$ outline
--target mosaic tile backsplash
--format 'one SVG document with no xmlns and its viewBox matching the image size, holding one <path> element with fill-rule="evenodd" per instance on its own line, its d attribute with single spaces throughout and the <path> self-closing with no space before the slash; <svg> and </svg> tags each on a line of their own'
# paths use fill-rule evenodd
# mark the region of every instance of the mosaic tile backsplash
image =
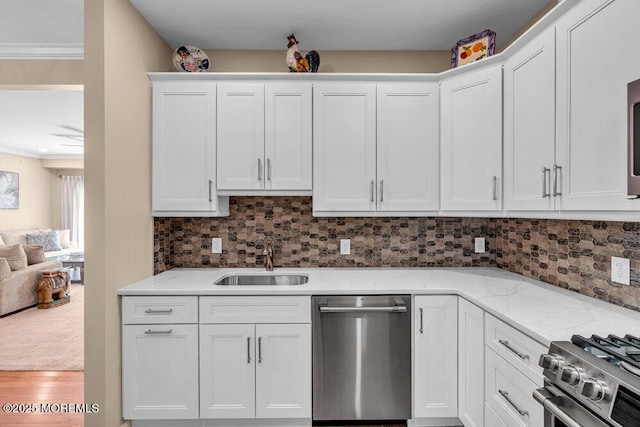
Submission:
<svg viewBox="0 0 640 427">
<path fill-rule="evenodd" d="M 640 311 L 640 223 L 521 219 L 392 217 L 376 218 L 318 218 L 312 216 L 311 197 L 231 197 L 230 202 L 230 216 L 222 218 L 156 218 L 154 224 L 154 268 L 156 274 L 174 268 L 225 267 L 264 267 L 264 242 L 271 241 L 274 247 L 274 267 L 310 268 L 317 267 L 449 267 L 482 266 L 498 267 L 600 299 Z M 610 256 L 619 256 L 631 259 L 631 286 L 613 284 L 610 280 Z M 477 255 L 473 250 L 475 237 L 486 237 L 487 252 Z M 211 237 L 222 237 L 223 254 L 211 254 Z M 339 255 L 340 238 L 351 238 L 351 255 Z"/>
</svg>

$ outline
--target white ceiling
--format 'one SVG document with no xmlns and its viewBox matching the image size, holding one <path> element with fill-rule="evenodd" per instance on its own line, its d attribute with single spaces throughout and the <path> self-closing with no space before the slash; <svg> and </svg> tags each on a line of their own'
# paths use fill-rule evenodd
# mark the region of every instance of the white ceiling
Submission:
<svg viewBox="0 0 640 427">
<path fill-rule="evenodd" d="M 0 152 L 6 152 L 30 157 L 43 158 L 83 158 L 84 124 L 84 109 L 83 91 L 61 90 L 0 90 Z M 48 152 L 40 152 L 39 149 L 46 149 Z"/>
<path fill-rule="evenodd" d="M 301 50 L 385 50 L 450 50 L 458 40 L 490 28 L 497 33 L 498 45 L 507 40 L 523 25 L 547 4 L 549 0 L 401 0 L 385 1 L 363 0 L 129 0 L 173 49 L 185 44 L 207 49 L 244 49 L 271 50 L 286 49 L 286 36 L 293 32 L 300 43 Z"/>
</svg>

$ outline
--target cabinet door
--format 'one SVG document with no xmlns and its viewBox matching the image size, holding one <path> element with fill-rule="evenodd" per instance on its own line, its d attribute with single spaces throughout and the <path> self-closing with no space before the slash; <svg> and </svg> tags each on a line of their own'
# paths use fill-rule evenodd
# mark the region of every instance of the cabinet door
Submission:
<svg viewBox="0 0 640 427">
<path fill-rule="evenodd" d="M 416 324 L 414 359 L 414 416 L 419 417 L 458 417 L 457 404 L 457 296 L 416 296 L 415 301 L 415 326 Z"/>
<path fill-rule="evenodd" d="M 161 213 L 163 211 L 215 211 L 217 207 L 217 199 L 214 194 L 216 186 L 215 177 L 216 154 L 215 150 L 216 90 L 215 84 L 204 82 L 195 83 L 181 82 L 179 83 L 155 83 L 153 89 L 153 146 L 152 211 Z"/>
<path fill-rule="evenodd" d="M 442 169 L 441 182 L 443 210 L 477 210 L 488 211 L 501 209 L 501 199 L 500 195 L 502 159 L 502 71 L 500 65 L 490 68 L 471 71 L 444 81 L 441 86 L 441 133 Z"/>
<path fill-rule="evenodd" d="M 377 86 L 377 157 L 378 211 L 419 211 L 438 210 L 439 206 L 439 101 L 437 83 L 417 83 L 415 84 L 382 84 Z"/>
<path fill-rule="evenodd" d="M 559 181 L 562 193 L 560 200 L 562 210 L 607 210 L 640 209 L 640 202 L 626 200 L 627 190 L 626 176 L 627 170 L 627 83 L 640 78 L 640 57 L 634 50 L 629 48 L 629 36 L 637 33 L 637 18 L 640 14 L 640 3 L 636 0 L 583 0 L 558 21 L 557 28 L 558 65 L 557 70 L 557 153 L 558 163 L 562 168 Z"/>
<path fill-rule="evenodd" d="M 504 66 L 504 176 L 505 210 L 550 210 L 554 207 L 551 184 L 555 154 L 555 28 L 551 27 L 507 60 Z"/>
<path fill-rule="evenodd" d="M 266 84 L 265 90 L 265 188 L 276 190 L 311 190 L 312 186 L 312 89 L 311 84 Z"/>
<path fill-rule="evenodd" d="M 466 427 L 482 427 L 484 420 L 484 356 L 484 311 L 463 298 L 459 298 L 458 317 L 458 404 L 459 418 Z M 493 427 L 492 423 L 487 425 Z"/>
<path fill-rule="evenodd" d="M 256 328 L 257 350 L 256 378 L 256 418 L 311 418 L 311 324 L 258 324 Z"/>
<path fill-rule="evenodd" d="M 122 332 L 122 349 L 123 361 L 122 367 L 123 389 L 123 417 L 128 420 L 149 419 L 198 419 L 198 325 L 166 324 L 168 325 L 124 325 Z"/>
<path fill-rule="evenodd" d="M 200 325 L 200 418 L 255 418 L 255 356 L 254 325 Z"/>
<path fill-rule="evenodd" d="M 217 152 L 219 160 L 217 169 L 218 175 L 218 189 L 225 190 L 254 190 L 263 188 L 265 167 L 264 162 L 264 84 L 218 84 L 218 122 L 217 135 L 218 139 Z"/>
<path fill-rule="evenodd" d="M 314 87 L 314 144 L 313 207 L 314 211 L 354 211 L 367 212 L 375 209 L 376 191 L 376 140 L 376 88 L 374 84 L 319 84 Z"/>
</svg>

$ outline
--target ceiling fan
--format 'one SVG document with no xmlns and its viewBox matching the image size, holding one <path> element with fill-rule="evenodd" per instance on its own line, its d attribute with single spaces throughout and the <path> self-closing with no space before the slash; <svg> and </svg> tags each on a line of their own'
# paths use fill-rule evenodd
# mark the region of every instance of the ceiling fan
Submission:
<svg viewBox="0 0 640 427">
<path fill-rule="evenodd" d="M 64 125 L 60 125 L 60 127 L 68 130 L 74 133 L 55 134 L 53 135 L 60 137 L 67 138 L 76 142 L 70 143 L 60 143 L 61 146 L 78 147 L 84 147 L 84 131 L 80 129 L 70 126 Z"/>
</svg>

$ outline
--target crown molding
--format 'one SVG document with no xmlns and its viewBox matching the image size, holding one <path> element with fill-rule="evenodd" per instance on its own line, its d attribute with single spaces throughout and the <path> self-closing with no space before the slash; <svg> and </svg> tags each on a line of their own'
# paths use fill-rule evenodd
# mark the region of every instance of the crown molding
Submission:
<svg viewBox="0 0 640 427">
<path fill-rule="evenodd" d="M 37 43 L 0 43 L 0 59 L 84 59 L 84 45 L 71 43 L 61 44 Z"/>
</svg>

